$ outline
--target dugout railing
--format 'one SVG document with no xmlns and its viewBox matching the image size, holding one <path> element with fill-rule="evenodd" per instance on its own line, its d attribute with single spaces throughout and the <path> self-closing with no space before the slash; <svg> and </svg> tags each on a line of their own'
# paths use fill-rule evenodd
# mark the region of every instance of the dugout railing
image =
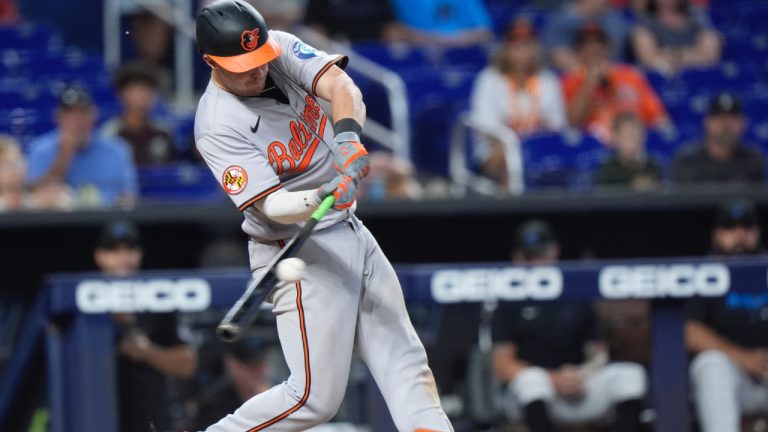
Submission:
<svg viewBox="0 0 768 432">
<path fill-rule="evenodd" d="M 685 299 L 699 296 L 714 297 L 726 295 L 730 291 L 764 293 L 768 288 L 768 258 L 713 260 L 692 258 L 668 260 L 570 262 L 548 267 L 518 267 L 505 263 L 407 265 L 396 266 L 407 303 L 416 306 L 484 302 L 489 300 L 510 301 L 543 301 L 617 299 L 646 299 L 652 302 L 651 399 L 656 414 L 655 427 L 656 432 L 676 432 L 687 430 L 690 420 L 687 381 L 687 358 L 683 337 L 683 308 Z M 145 273 L 126 279 L 105 279 L 96 274 L 62 274 L 49 277 L 30 314 L 0 385 L 0 430 L 14 414 L 14 401 L 25 374 L 40 372 L 30 370 L 31 359 L 42 350 L 45 355 L 49 404 L 52 432 L 72 431 L 89 432 L 116 430 L 114 354 L 114 335 L 110 312 L 191 312 L 230 307 L 243 290 L 249 274 L 244 271 L 165 271 Z M 392 427 L 379 420 L 370 423 L 373 431 L 387 431 Z M 67 326 L 54 325 L 67 320 Z"/>
</svg>

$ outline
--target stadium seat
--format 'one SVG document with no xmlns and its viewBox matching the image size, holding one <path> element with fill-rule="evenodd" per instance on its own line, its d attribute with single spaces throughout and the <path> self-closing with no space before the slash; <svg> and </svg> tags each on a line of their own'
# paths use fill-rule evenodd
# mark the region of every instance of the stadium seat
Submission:
<svg viewBox="0 0 768 432">
<path fill-rule="evenodd" d="M 576 130 L 568 130 L 562 133 L 549 133 L 532 136 L 522 142 L 524 163 L 526 168 L 526 186 L 530 188 L 553 187 L 566 187 L 574 189 L 582 189 L 592 185 L 592 173 L 605 159 L 610 152 L 594 137 Z"/>
</svg>

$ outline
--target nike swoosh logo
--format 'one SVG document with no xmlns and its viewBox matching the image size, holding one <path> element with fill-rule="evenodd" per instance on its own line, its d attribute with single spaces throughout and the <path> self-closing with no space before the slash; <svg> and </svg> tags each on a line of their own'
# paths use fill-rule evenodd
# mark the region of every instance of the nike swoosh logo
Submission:
<svg viewBox="0 0 768 432">
<path fill-rule="evenodd" d="M 250 129 L 252 133 L 256 133 L 258 129 L 260 123 L 261 117 L 259 116 L 255 125 L 250 127 Z"/>
</svg>

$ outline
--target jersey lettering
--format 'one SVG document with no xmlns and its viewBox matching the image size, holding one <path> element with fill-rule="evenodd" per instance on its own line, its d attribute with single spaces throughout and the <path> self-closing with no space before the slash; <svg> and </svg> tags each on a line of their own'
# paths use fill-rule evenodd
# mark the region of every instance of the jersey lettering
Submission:
<svg viewBox="0 0 768 432">
<path fill-rule="evenodd" d="M 280 141 L 274 141 L 269 145 L 267 150 L 269 163 L 274 166 L 278 174 L 303 172 L 309 165 L 322 136 L 324 135 L 325 124 L 327 119 L 316 100 L 311 96 L 307 95 L 305 99 L 305 107 L 298 120 L 291 120 L 289 124 L 290 138 L 287 146 Z"/>
</svg>

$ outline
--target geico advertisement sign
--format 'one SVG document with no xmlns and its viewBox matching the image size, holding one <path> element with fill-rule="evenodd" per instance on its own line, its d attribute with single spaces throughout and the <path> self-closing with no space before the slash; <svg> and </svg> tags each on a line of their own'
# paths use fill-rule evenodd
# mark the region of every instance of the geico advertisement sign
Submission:
<svg viewBox="0 0 768 432">
<path fill-rule="evenodd" d="M 599 278 L 599 287 L 601 295 L 607 298 L 649 298 L 670 297 L 721 296 L 729 291 L 730 283 L 730 272 L 726 265 L 715 263 L 694 265 L 690 264 L 660 265 L 623 265 L 607 266 L 600 271 Z"/>
<path fill-rule="evenodd" d="M 211 291 L 209 283 L 205 279 L 196 278 L 174 279 L 126 280 L 85 280 L 79 283 L 76 288 L 76 302 L 78 310 L 84 313 L 146 312 L 195 311 L 201 311 L 209 308 L 211 297 Z"/>
<path fill-rule="evenodd" d="M 431 291 L 434 300 L 439 303 L 448 303 L 496 300 L 549 300 L 557 298 L 561 295 L 563 288 L 563 276 L 561 270 L 555 267 L 539 267 L 521 268 L 449 270 L 440 270 L 433 273 L 431 280 Z"/>
</svg>

